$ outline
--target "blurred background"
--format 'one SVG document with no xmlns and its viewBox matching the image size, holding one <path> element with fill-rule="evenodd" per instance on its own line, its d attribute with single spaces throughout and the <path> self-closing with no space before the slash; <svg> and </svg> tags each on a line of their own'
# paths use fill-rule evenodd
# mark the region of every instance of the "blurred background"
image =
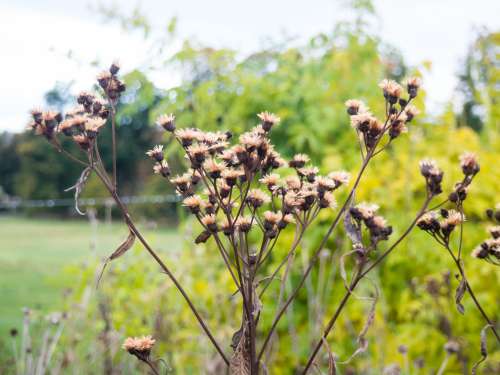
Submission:
<svg viewBox="0 0 500 375">
<path fill-rule="evenodd" d="M 407 0 L 211 1 L 65 1 L 59 0 L 0 2 L 0 38 L 2 79 L 0 101 L 0 373 L 24 373 L 21 364 L 28 360 L 48 373 L 81 374 L 91 373 L 130 374 L 145 371 L 119 348 L 126 335 L 153 334 L 159 342 L 154 355 L 163 359 L 167 370 L 177 374 L 220 373 L 218 360 L 181 298 L 137 244 L 132 251 L 109 266 L 98 289 L 96 283 L 103 261 L 126 236 L 127 230 L 99 182 L 91 178 L 83 192 L 81 204 L 86 214 L 80 217 L 74 209 L 73 192 L 66 192 L 82 171 L 53 151 L 44 140 L 25 131 L 29 110 L 36 106 L 65 110 L 76 104 L 72 95 L 94 87 L 96 74 L 117 58 L 128 89 L 118 105 L 118 177 L 121 191 L 144 232 L 193 295 L 219 340 L 229 349 L 230 338 L 238 328 L 231 282 L 213 248 L 188 241 L 196 227 L 183 212 L 170 186 L 153 174 L 144 152 L 156 143 L 163 143 L 174 166 L 182 161 L 177 150 L 153 124 L 158 114 L 175 112 L 178 125 L 240 132 L 256 124 L 255 114 L 267 109 L 278 114 L 283 121 L 271 137 L 285 158 L 299 152 L 308 153 L 323 172 L 342 168 L 354 172 L 359 168 L 357 146 L 343 103 L 350 98 L 364 99 L 376 114 L 384 112 L 378 82 L 385 77 L 401 81 L 410 74 L 423 77 L 423 90 L 416 103 L 421 112 L 408 133 L 371 166 L 357 194 L 360 200 L 376 201 L 395 228 L 395 236 L 403 231 L 422 202 L 424 184 L 418 173 L 418 161 L 425 156 L 435 158 L 445 171 L 445 185 L 450 188 L 459 177 L 458 157 L 464 150 L 478 153 L 482 167 L 466 203 L 465 249 L 467 253 L 486 236 L 484 211 L 500 201 L 498 160 L 500 156 L 500 2 L 491 0 Z M 391 366 L 399 366 L 404 374 L 434 374 L 447 358 L 446 374 L 466 374 L 479 356 L 479 333 L 483 324 L 468 297 L 464 298 L 465 316 L 460 315 L 453 304 L 456 282 L 448 256 L 422 233 L 415 233 L 372 277 L 382 292 L 366 353 L 339 367 L 340 374 L 379 374 Z M 271 374 L 292 374 L 301 364 L 343 289 L 338 270 L 339 257 L 351 245 L 342 239 L 341 230 L 322 255 L 321 262 L 278 330 L 281 339 Z M 466 256 L 466 269 L 480 301 L 494 320 L 500 319 L 499 269 Z M 352 302 L 328 342 L 342 362 L 356 349 L 356 339 L 370 306 L 362 299 Z M 305 241 L 297 260 L 305 265 L 329 218 L 325 216 Z M 496 342 L 488 338 L 490 355 L 481 370 L 486 374 L 500 374 L 500 351 Z M 279 290 L 275 288 L 264 303 L 263 328 L 268 328 L 273 314 L 272 302 Z M 110 165 L 109 128 L 101 140 L 104 162 Z M 447 357 L 444 344 L 456 340 L 460 351 Z M 294 233 L 285 233 L 284 245 L 275 252 L 283 254 Z M 290 282 L 297 282 L 302 268 L 298 267 Z M 370 284 L 359 294 L 370 293 Z"/>
</svg>

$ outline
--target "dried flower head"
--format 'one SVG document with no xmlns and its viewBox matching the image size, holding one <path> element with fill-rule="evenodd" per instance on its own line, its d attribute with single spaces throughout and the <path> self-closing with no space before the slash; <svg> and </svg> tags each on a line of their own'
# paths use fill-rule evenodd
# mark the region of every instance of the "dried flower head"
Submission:
<svg viewBox="0 0 500 375">
<path fill-rule="evenodd" d="M 222 162 L 217 162 L 214 158 L 210 158 L 203 163 L 203 167 L 211 178 L 215 179 L 220 177 L 223 170 L 227 169 L 226 168 L 225 164 Z"/>
<path fill-rule="evenodd" d="M 175 134 L 180 140 L 183 147 L 188 147 L 192 144 L 193 140 L 196 140 L 199 136 L 199 132 L 197 129 L 187 128 L 185 129 L 181 129 L 175 130 Z"/>
<path fill-rule="evenodd" d="M 172 114 L 163 114 L 158 117 L 156 121 L 156 124 L 166 130 L 166 131 L 173 132 L 175 131 L 175 116 Z"/>
<path fill-rule="evenodd" d="M 91 117 L 93 118 L 88 118 L 86 122 L 85 123 L 85 129 L 89 138 L 95 138 L 99 132 L 102 127 L 106 124 L 106 119 L 104 119 L 97 117 Z"/>
<path fill-rule="evenodd" d="M 352 116 L 352 115 L 356 115 L 360 113 L 364 113 L 368 111 L 368 109 L 364 104 L 362 101 L 354 99 L 350 99 L 345 102 L 345 105 L 347 109 L 347 113 Z"/>
<path fill-rule="evenodd" d="M 248 192 L 246 200 L 249 204 L 255 208 L 261 207 L 264 203 L 268 203 L 270 200 L 269 196 L 266 193 L 259 189 L 252 189 Z"/>
<path fill-rule="evenodd" d="M 379 87 L 382 88 L 384 96 L 391 104 L 395 104 L 401 95 L 403 90 L 403 88 L 398 83 L 393 80 L 384 79 L 381 83 L 380 81 Z"/>
<path fill-rule="evenodd" d="M 153 172 L 156 174 L 160 174 L 164 177 L 169 177 L 171 172 L 169 166 L 166 160 L 161 160 L 160 162 L 156 163 L 153 167 Z"/>
<path fill-rule="evenodd" d="M 201 209 L 205 207 L 206 203 L 200 196 L 196 195 L 193 195 L 188 197 L 183 200 L 183 205 L 189 208 L 192 213 L 195 214 L 199 213 Z"/>
<path fill-rule="evenodd" d="M 216 232 L 217 230 L 216 216 L 213 214 L 207 214 L 201 218 L 201 222 L 208 230 L 212 232 Z"/>
<path fill-rule="evenodd" d="M 379 206 L 375 204 L 367 203 L 364 203 L 364 202 L 350 208 L 350 213 L 354 219 L 359 220 L 367 220 L 373 217 L 376 212 L 379 208 Z"/>
<path fill-rule="evenodd" d="M 123 344 L 123 348 L 129 353 L 135 356 L 141 360 L 147 360 L 149 357 L 152 349 L 156 341 L 150 336 L 144 336 L 142 337 L 129 337 L 125 340 Z"/>
<path fill-rule="evenodd" d="M 420 88 L 421 84 L 422 83 L 420 78 L 418 77 L 411 77 L 406 80 L 407 91 L 411 99 L 417 96 L 418 90 Z"/>
<path fill-rule="evenodd" d="M 469 152 L 464 152 L 460 157 L 460 165 L 464 174 L 467 176 L 472 176 L 478 173 L 480 169 L 476 154 Z"/>
<path fill-rule="evenodd" d="M 274 114 L 272 113 L 266 112 L 262 112 L 256 116 L 263 122 L 261 124 L 263 129 L 267 132 L 271 130 L 272 127 L 280 122 L 280 118 Z"/>
<path fill-rule="evenodd" d="M 244 233 L 249 232 L 252 226 L 252 222 L 251 218 L 247 217 L 239 217 L 237 220 L 235 225 L 237 230 Z"/>
<path fill-rule="evenodd" d="M 147 151 L 146 154 L 148 156 L 154 160 L 160 162 L 164 159 L 163 150 L 163 145 L 157 145 L 153 147 L 153 149 Z"/>
<path fill-rule="evenodd" d="M 258 180 L 260 181 L 259 182 L 267 186 L 269 190 L 270 190 L 278 184 L 280 179 L 280 175 L 276 174 L 268 174 Z"/>
<path fill-rule="evenodd" d="M 313 182 L 314 182 L 319 171 L 320 170 L 316 167 L 312 166 L 310 167 L 306 167 L 297 169 L 298 174 L 301 176 L 306 177 L 307 181 L 312 183 Z"/>
<path fill-rule="evenodd" d="M 347 184 L 349 181 L 351 176 L 349 172 L 343 171 L 335 171 L 328 174 L 328 178 L 332 179 L 336 184 L 336 187 Z"/>
<path fill-rule="evenodd" d="M 295 169 L 302 168 L 303 168 L 307 162 L 309 162 L 310 159 L 309 158 L 306 154 L 297 154 L 293 156 L 292 160 L 290 160 L 289 165 L 292 168 L 297 168 Z"/>
<path fill-rule="evenodd" d="M 411 105 L 407 105 L 404 110 L 404 113 L 406 117 L 406 121 L 408 122 L 413 121 L 411 120 L 421 112 L 415 107 L 416 106 L 409 104 Z"/>
</svg>

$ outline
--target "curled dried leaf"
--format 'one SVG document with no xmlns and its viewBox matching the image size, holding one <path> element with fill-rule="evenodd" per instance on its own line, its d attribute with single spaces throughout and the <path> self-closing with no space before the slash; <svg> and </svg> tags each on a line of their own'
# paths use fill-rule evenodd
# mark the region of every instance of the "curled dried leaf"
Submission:
<svg viewBox="0 0 500 375">
<path fill-rule="evenodd" d="M 480 333 L 480 352 L 482 357 L 474 364 L 471 371 L 472 375 L 475 375 L 477 371 L 478 366 L 487 359 L 488 354 L 487 347 L 487 330 L 492 327 L 490 326 L 492 325 L 488 324 L 487 325 L 483 327 Z"/>
<path fill-rule="evenodd" d="M 246 340 L 246 331 L 244 328 L 239 336 L 239 341 L 230 360 L 229 373 L 231 375 L 250 375 L 250 371 L 249 360 L 250 357 L 247 349 Z M 240 331 L 238 331 L 233 338 L 234 341 L 235 337 Z"/>
<path fill-rule="evenodd" d="M 135 241 L 135 233 L 131 230 L 129 230 L 129 234 L 127 237 L 109 257 L 105 260 L 101 271 L 97 280 L 97 287 L 98 287 L 101 279 L 107 266 L 107 265 L 110 261 L 120 257 L 132 247 Z"/>
<path fill-rule="evenodd" d="M 466 279 L 462 278 L 459 285 L 456 290 L 455 297 L 456 306 L 458 311 L 462 314 L 464 314 L 464 307 L 461 302 L 465 293 L 467 289 L 467 284 Z"/>
<path fill-rule="evenodd" d="M 91 168 L 87 166 L 82 172 L 79 178 L 76 183 L 72 186 L 64 190 L 66 192 L 73 190 L 75 190 L 74 198 L 75 202 L 75 210 L 81 215 L 85 215 L 85 213 L 80 210 L 78 204 L 78 200 L 81 193 L 85 185 L 85 184 L 89 177 L 91 172 Z"/>
</svg>

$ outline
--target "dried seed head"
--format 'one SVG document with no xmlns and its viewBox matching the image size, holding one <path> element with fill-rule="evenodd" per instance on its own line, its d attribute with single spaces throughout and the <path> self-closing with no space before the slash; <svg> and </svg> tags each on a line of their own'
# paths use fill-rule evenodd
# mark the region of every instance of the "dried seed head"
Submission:
<svg viewBox="0 0 500 375">
<path fill-rule="evenodd" d="M 365 203 L 364 202 L 352 207 L 351 206 L 350 212 L 353 218 L 357 220 L 367 220 L 373 217 L 377 210 L 378 210 L 379 206 L 375 204 Z"/>
<path fill-rule="evenodd" d="M 202 198 L 197 195 L 193 195 L 188 197 L 183 200 L 183 205 L 189 208 L 192 213 L 195 214 L 199 213 L 201 209 L 205 207 L 206 203 Z"/>
<path fill-rule="evenodd" d="M 175 185 L 175 186 L 179 191 L 184 193 L 188 190 L 190 182 L 191 182 L 191 176 L 187 173 L 180 176 L 177 176 L 171 179 L 171 183 Z"/>
<path fill-rule="evenodd" d="M 85 129 L 89 138 L 94 138 L 99 132 L 102 127 L 106 124 L 106 120 L 98 117 L 91 117 L 93 118 L 88 118 L 86 122 L 85 123 Z"/>
<path fill-rule="evenodd" d="M 166 131 L 173 132 L 175 131 L 175 116 L 172 114 L 163 114 L 158 117 L 156 121 L 156 124 L 166 130 Z"/>
<path fill-rule="evenodd" d="M 175 134 L 181 141 L 183 147 L 188 147 L 192 144 L 193 140 L 196 140 L 199 136 L 199 130 L 190 128 L 185 128 L 187 129 L 181 129 L 175 130 Z"/>
<path fill-rule="evenodd" d="M 225 164 L 221 162 L 217 162 L 214 158 L 210 158 L 203 163 L 203 166 L 209 176 L 210 177 L 214 179 L 218 178 L 221 176 L 221 172 L 226 169 L 226 168 Z"/>
<path fill-rule="evenodd" d="M 109 70 L 112 75 L 116 75 L 118 73 L 120 69 L 120 65 L 118 61 L 116 59 L 111 65 L 109 69 Z"/>
<path fill-rule="evenodd" d="M 259 182 L 267 186 L 270 191 L 272 188 L 278 184 L 280 177 L 280 175 L 276 174 L 268 174 L 258 180 L 260 181 Z"/>
<path fill-rule="evenodd" d="M 420 88 L 421 84 L 421 79 L 418 77 L 411 77 L 407 79 L 406 84 L 408 93 L 410 97 L 411 98 L 412 98 L 416 97 L 418 93 L 418 89 Z"/>
<path fill-rule="evenodd" d="M 349 182 L 350 178 L 350 173 L 349 173 L 345 171 L 335 171 L 328 174 L 328 178 L 332 179 L 336 184 L 336 187 L 340 187 L 338 186 L 346 184 Z"/>
<path fill-rule="evenodd" d="M 309 158 L 306 154 L 297 154 L 293 156 L 292 160 L 290 160 L 289 165 L 292 168 L 297 168 L 295 169 L 302 168 L 303 168 L 307 162 L 309 162 L 310 159 Z"/>
<path fill-rule="evenodd" d="M 251 218 L 247 217 L 241 217 L 239 218 L 238 218 L 235 225 L 237 230 L 241 232 L 245 233 L 249 232 L 252 226 L 252 222 Z"/>
<path fill-rule="evenodd" d="M 480 169 L 476 154 L 469 152 L 465 152 L 467 153 L 463 153 L 460 157 L 460 163 L 463 173 L 467 176 L 472 176 L 478 173 Z"/>
<path fill-rule="evenodd" d="M 153 166 L 153 170 L 155 174 L 160 174 L 164 177 L 169 177 L 171 172 L 169 166 L 166 160 L 163 160 L 157 163 Z"/>
<path fill-rule="evenodd" d="M 320 209 L 321 208 L 332 208 L 332 209 L 337 207 L 337 203 L 332 193 L 330 192 L 326 192 L 321 198 L 319 202 Z"/>
<path fill-rule="evenodd" d="M 271 202 L 270 201 L 270 199 L 268 195 L 261 190 L 259 189 L 253 189 L 248 192 L 247 196 L 246 201 L 255 208 L 257 208 L 261 206 L 265 203 Z"/>
<path fill-rule="evenodd" d="M 379 87 L 382 88 L 384 96 L 391 104 L 395 104 L 401 95 L 403 90 L 403 88 L 398 83 L 393 80 L 384 79 L 381 83 L 380 81 Z"/>
<path fill-rule="evenodd" d="M 160 162 L 164 159 L 163 150 L 163 145 L 157 145 L 153 147 L 153 149 L 147 151 L 146 154 L 146 155 L 150 157 L 154 160 Z"/>
<path fill-rule="evenodd" d="M 361 113 L 351 116 L 350 121 L 351 119 L 351 126 L 356 129 L 362 133 L 365 133 L 369 131 L 374 126 L 371 124 L 376 124 L 377 120 L 372 114 L 368 112 L 363 112 L 365 113 Z"/>
<path fill-rule="evenodd" d="M 491 226 L 493 227 L 489 227 L 488 230 L 491 235 L 494 239 L 496 239 L 500 238 L 500 226 Z"/>
<path fill-rule="evenodd" d="M 411 120 L 421 112 L 414 106 L 412 105 L 407 105 L 405 108 L 404 112 L 405 116 L 406 114 L 407 122 L 413 121 Z"/>
<path fill-rule="evenodd" d="M 216 232 L 217 230 L 216 216 L 213 214 L 209 214 L 204 216 L 201 218 L 201 223 L 208 228 L 208 230 L 212 232 Z"/>
<path fill-rule="evenodd" d="M 137 357 L 142 360 L 147 360 L 154 345 L 156 341 L 150 336 L 145 336 L 141 337 L 129 337 L 125 340 L 123 344 L 123 348 L 129 353 Z"/>
<path fill-rule="evenodd" d="M 231 187 L 235 185 L 237 183 L 237 179 L 245 173 L 240 169 L 235 169 L 227 168 L 222 171 L 221 175 L 224 179 L 227 185 Z"/>
<path fill-rule="evenodd" d="M 434 233 L 436 233 L 440 228 L 440 224 L 438 220 L 438 216 L 436 212 L 432 211 L 426 213 L 419 218 L 417 222 L 417 225 L 420 229 Z"/>
<path fill-rule="evenodd" d="M 362 113 L 367 112 L 367 108 L 362 101 L 354 99 L 350 99 L 345 102 L 345 105 L 347 109 L 347 113 L 352 116 L 353 115 L 357 115 L 358 113 Z"/>
<path fill-rule="evenodd" d="M 256 116 L 263 122 L 261 124 L 263 129 L 267 132 L 271 130 L 272 127 L 280 122 L 280 118 L 278 117 L 274 114 L 267 112 L 262 112 Z"/>
<path fill-rule="evenodd" d="M 323 193 L 327 191 L 332 191 L 337 187 L 337 183 L 332 179 L 328 177 L 321 176 L 317 176 L 315 180 L 315 184 L 319 193 Z"/>
<path fill-rule="evenodd" d="M 72 137 L 75 142 L 80 146 L 82 150 L 88 151 L 89 150 L 91 145 L 90 142 L 89 138 L 85 135 L 81 134 L 77 135 L 75 135 Z"/>
<path fill-rule="evenodd" d="M 249 132 L 242 134 L 240 137 L 240 142 L 248 152 L 252 152 L 253 151 L 262 145 L 263 141 L 263 138 L 257 134 L 250 132 Z"/>
<path fill-rule="evenodd" d="M 457 341 L 449 340 L 444 346 L 445 351 L 449 354 L 455 354 L 459 352 L 460 350 L 460 346 L 458 342 Z"/>
<path fill-rule="evenodd" d="M 306 167 L 297 169 L 299 175 L 307 178 L 308 182 L 314 182 L 319 171 L 320 170 L 316 167 Z"/>
</svg>

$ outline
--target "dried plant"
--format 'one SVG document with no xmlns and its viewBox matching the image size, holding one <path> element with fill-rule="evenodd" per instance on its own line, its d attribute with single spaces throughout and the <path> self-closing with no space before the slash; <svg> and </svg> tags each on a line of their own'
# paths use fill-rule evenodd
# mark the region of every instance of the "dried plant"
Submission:
<svg viewBox="0 0 500 375">
<path fill-rule="evenodd" d="M 152 248 L 140 232 L 119 195 L 116 177 L 116 107 L 125 86 L 117 76 L 119 66 L 114 64 L 97 78 L 104 100 L 92 93 L 82 92 L 77 99 L 79 106 L 63 116 L 58 112 L 33 110 L 31 127 L 50 142 L 57 150 L 84 167 L 82 176 L 74 187 L 76 199 L 91 172 L 98 176 L 118 206 L 129 229 L 129 236 L 107 260 L 113 260 L 123 255 L 137 238 L 179 290 L 202 329 L 232 374 L 250 374 L 267 373 L 267 365 L 278 325 L 292 302 L 296 299 L 335 229 L 342 221 L 348 237 L 352 243 L 352 250 L 340 257 L 340 271 L 346 290 L 337 307 L 315 343 L 302 371 L 306 373 L 314 366 L 319 350 L 324 346 L 329 352 L 329 372 L 335 373 L 336 360 L 328 348 L 327 338 L 355 290 L 371 271 L 399 246 L 416 225 L 425 230 L 448 250 L 460 272 L 461 280 L 456 299 L 458 308 L 465 291 L 469 292 L 485 320 L 500 342 L 496 329 L 476 299 L 466 278 L 461 259 L 461 244 L 455 256 L 450 247 L 449 237 L 458 226 L 462 236 L 463 204 L 469 186 L 479 167 L 473 155 L 464 155 L 461 162 L 465 177 L 456 186 L 450 197 L 436 209 L 451 201 L 457 211 L 441 210 L 441 219 L 428 207 L 433 198 L 442 193 L 443 173 L 433 160 L 423 160 L 419 166 L 426 183 L 426 196 L 411 222 L 391 244 L 385 245 L 392 233 L 392 227 L 378 211 L 378 205 L 355 202 L 356 191 L 369 164 L 407 130 L 418 111 L 412 104 L 419 91 L 420 78 L 409 78 L 404 87 L 392 80 L 385 80 L 380 83 L 385 104 L 384 121 L 379 120 L 359 99 L 346 101 L 347 111 L 359 143 L 361 166 L 350 185 L 350 174 L 344 171 L 335 171 L 321 176 L 318 168 L 310 163 L 307 155 L 299 154 L 287 161 L 282 158 L 271 142 L 269 134 L 280 122 L 280 117 L 264 111 L 258 115 L 259 125 L 240 135 L 236 144 L 230 145 L 234 135 L 228 132 L 207 132 L 193 128 L 176 129 L 174 114 L 158 117 L 157 125 L 170 133 L 185 155 L 188 170 L 183 174 L 171 177 L 171 169 L 164 156 L 162 144 L 154 147 L 145 153 L 154 161 L 153 172 L 173 184 L 184 205 L 199 223 L 201 231 L 193 241 L 198 244 L 213 241 L 234 284 L 241 302 L 241 325 L 232 338 L 232 353 L 227 353 L 219 343 L 187 292 L 171 270 Z M 307 231 L 321 212 L 333 211 L 333 218 L 292 292 L 285 298 L 284 289 L 294 264 L 294 257 Z M 270 284 L 281 272 L 279 300 L 267 302 L 277 310 L 268 332 L 260 330 L 262 301 Z M 158 372 L 148 357 L 155 340 L 148 338 L 128 339 L 124 345 L 125 349 Z M 111 122 L 113 162 L 111 172 L 107 171 L 101 159 L 98 142 L 99 131 Z M 283 232 L 293 228 L 295 234 L 291 246 L 277 267 L 269 273 L 269 260 Z M 359 347 L 352 357 L 365 351 L 369 342 L 365 337 L 374 317 L 375 297 L 367 320 L 358 338 Z M 79 145 L 84 158 L 73 155 L 62 148 L 58 138 L 61 133 Z M 349 187 L 347 198 L 337 205 L 335 196 L 338 189 Z M 488 257 L 480 252 L 482 258 L 498 257 L 498 245 L 492 250 L 488 242 Z M 353 263 L 352 273 L 348 275 L 344 265 L 349 257 Z"/>
</svg>

